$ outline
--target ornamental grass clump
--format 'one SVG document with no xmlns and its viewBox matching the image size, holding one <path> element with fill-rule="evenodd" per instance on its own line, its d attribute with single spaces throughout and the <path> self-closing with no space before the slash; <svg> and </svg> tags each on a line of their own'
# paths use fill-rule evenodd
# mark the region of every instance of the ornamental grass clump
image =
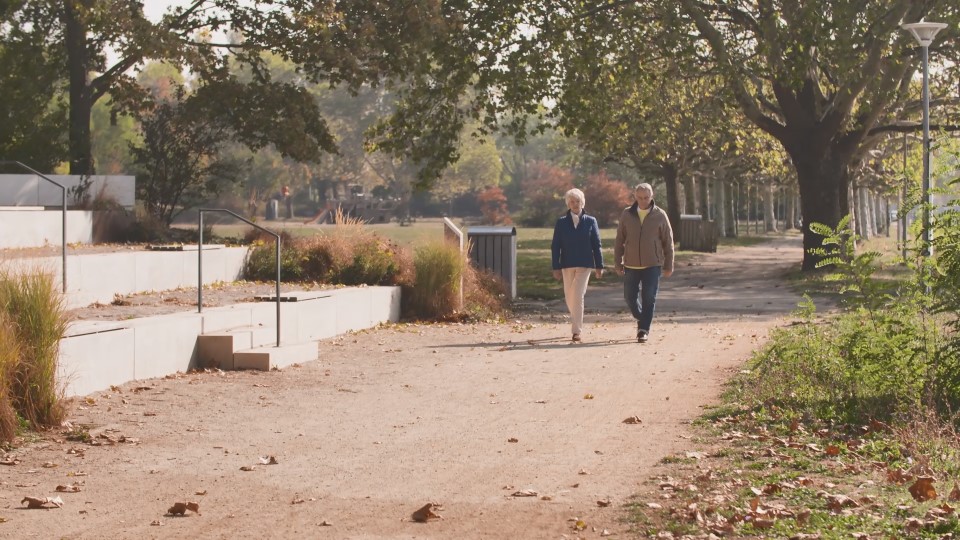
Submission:
<svg viewBox="0 0 960 540">
<path fill-rule="evenodd" d="M 0 311 L 0 442 L 11 442 L 16 434 L 17 424 L 17 416 L 12 403 L 10 393 L 10 380 L 13 370 L 20 355 L 19 343 L 13 327 L 4 311 Z"/>
<path fill-rule="evenodd" d="M 67 319 L 62 299 L 51 274 L 37 271 L 14 275 L 9 273 L 0 274 L 0 305 L 11 328 L 2 339 L 15 339 L 18 354 L 13 361 L 6 359 L 6 391 L 15 411 L 33 428 L 60 426 L 65 413 L 61 403 L 62 389 L 58 387 L 56 377 L 60 340 L 66 331 Z"/>
<path fill-rule="evenodd" d="M 461 284 L 466 264 L 465 258 L 457 246 L 443 243 L 430 243 L 418 248 L 414 255 L 415 276 L 411 285 L 404 287 L 402 292 L 403 312 L 409 317 L 424 319 L 435 319 L 450 318 L 461 312 Z"/>
</svg>

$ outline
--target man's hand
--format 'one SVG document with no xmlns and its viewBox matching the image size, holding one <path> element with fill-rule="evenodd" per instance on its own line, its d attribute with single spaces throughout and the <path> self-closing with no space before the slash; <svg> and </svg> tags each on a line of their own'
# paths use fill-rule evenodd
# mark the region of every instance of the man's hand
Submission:
<svg viewBox="0 0 960 540">
<path fill-rule="evenodd" d="M 620 276 L 623 276 L 624 274 L 624 268 L 621 266 L 616 266 L 615 269 L 616 273 Z"/>
<path fill-rule="evenodd" d="M 662 276 L 666 278 L 670 277 L 672 275 L 673 271 L 674 270 L 665 270 L 662 272 Z"/>
<path fill-rule="evenodd" d="M 557 280 L 562 280 L 562 271 L 560 270 L 554 270 L 552 271 L 553 277 Z"/>
</svg>

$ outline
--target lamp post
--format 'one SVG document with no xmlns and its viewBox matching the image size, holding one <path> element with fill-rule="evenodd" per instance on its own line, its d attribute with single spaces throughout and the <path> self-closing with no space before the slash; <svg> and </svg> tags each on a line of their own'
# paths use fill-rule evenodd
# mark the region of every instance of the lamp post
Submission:
<svg viewBox="0 0 960 540">
<path fill-rule="evenodd" d="M 904 24 L 900 27 L 911 33 L 922 48 L 922 68 L 923 72 L 922 85 L 923 117 L 923 165 L 922 188 L 923 217 L 922 230 L 923 255 L 928 257 L 932 254 L 930 212 L 930 144 L 929 131 L 929 94 L 928 49 L 938 32 L 947 27 L 946 23 L 922 22 Z"/>
</svg>

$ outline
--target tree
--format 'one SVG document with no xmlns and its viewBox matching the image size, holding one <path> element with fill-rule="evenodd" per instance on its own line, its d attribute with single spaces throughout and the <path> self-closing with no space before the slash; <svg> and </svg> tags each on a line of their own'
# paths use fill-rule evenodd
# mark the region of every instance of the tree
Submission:
<svg viewBox="0 0 960 540">
<path fill-rule="evenodd" d="M 0 6 L 0 46 L 0 94 L 3 98 L 0 102 L 0 142 L 0 155 L 3 159 L 19 161 L 40 171 L 51 171 L 63 158 L 67 141 L 60 131 L 66 119 L 67 107 L 65 89 L 56 72 L 63 59 L 63 54 L 44 39 L 50 25 L 27 23 L 47 14 L 42 6 L 29 6 L 24 2 L 8 2 Z"/>
<path fill-rule="evenodd" d="M 212 194 L 220 192 L 226 183 L 236 180 L 239 171 L 228 162 L 218 159 L 219 150 L 228 136 L 229 127 L 226 123 L 198 110 L 198 100 L 186 98 L 182 88 L 175 92 L 176 99 L 160 101 L 138 113 L 143 139 L 142 144 L 131 144 L 131 152 L 139 170 L 137 188 L 138 196 L 148 213 L 168 227 L 175 216 L 185 208 L 198 204 Z"/>
<path fill-rule="evenodd" d="M 480 208 L 484 218 L 484 223 L 491 225 L 511 224 L 512 222 L 507 207 L 507 199 L 502 190 L 499 186 L 491 186 L 478 193 L 477 198 Z"/>
<path fill-rule="evenodd" d="M 572 173 L 568 170 L 542 162 L 535 162 L 528 168 L 528 175 L 522 186 L 522 192 L 525 203 L 524 223 L 533 226 L 550 226 L 555 219 L 565 211 L 564 194 L 570 189 L 574 187 Z"/>
<path fill-rule="evenodd" d="M 606 227 L 613 225 L 619 218 L 623 209 L 631 203 L 632 190 L 622 181 L 610 178 L 604 170 L 588 177 L 583 187 L 585 193 L 590 214 L 597 218 L 599 226 Z"/>
<path fill-rule="evenodd" d="M 747 118 L 778 141 L 789 155 L 797 173 L 804 224 L 819 222 L 833 229 L 849 209 L 847 194 L 851 179 L 851 166 L 876 143 L 875 134 L 895 129 L 894 122 L 916 113 L 916 96 L 909 90 L 918 65 L 913 38 L 900 29 L 900 23 L 930 18 L 956 27 L 960 14 L 955 2 L 940 0 L 921 2 L 898 0 L 891 2 L 766 2 L 757 4 L 679 0 L 679 15 L 688 17 L 700 40 L 711 50 L 714 65 L 722 73 Z M 819 246 L 820 238 L 805 225 L 803 270 L 814 269 L 819 259 L 810 249 Z M 945 78 L 956 69 L 957 47 L 942 47 L 943 58 L 954 63 L 941 72 Z"/>
</svg>

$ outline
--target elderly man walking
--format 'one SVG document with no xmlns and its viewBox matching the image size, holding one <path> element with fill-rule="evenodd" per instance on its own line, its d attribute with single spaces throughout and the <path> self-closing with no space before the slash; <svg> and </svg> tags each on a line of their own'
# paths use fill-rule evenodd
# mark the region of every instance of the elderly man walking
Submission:
<svg viewBox="0 0 960 540">
<path fill-rule="evenodd" d="M 646 182 L 635 187 L 636 203 L 624 209 L 620 217 L 614 249 L 615 269 L 619 275 L 624 276 L 624 298 L 637 324 L 637 341 L 644 344 L 648 341 L 661 277 L 670 277 L 674 267 L 674 245 L 672 229 L 666 212 L 654 203 L 652 186 Z"/>
</svg>

